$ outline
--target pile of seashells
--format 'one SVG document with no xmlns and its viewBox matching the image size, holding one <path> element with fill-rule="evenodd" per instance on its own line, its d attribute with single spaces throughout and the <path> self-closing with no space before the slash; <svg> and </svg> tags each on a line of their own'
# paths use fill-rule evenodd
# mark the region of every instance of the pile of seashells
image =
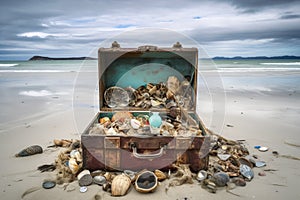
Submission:
<svg viewBox="0 0 300 200">
<path fill-rule="evenodd" d="M 112 194 L 112 196 L 121 196 L 126 195 L 132 185 L 139 192 L 145 193 L 154 192 L 161 182 L 168 179 L 165 185 L 166 192 L 170 187 L 177 186 L 184 184 L 193 184 L 196 180 L 201 186 L 201 187 L 212 193 L 216 193 L 217 189 L 226 187 L 228 192 L 238 186 L 246 186 L 246 183 L 254 178 L 254 173 L 252 169 L 255 167 L 260 168 L 266 166 L 265 162 L 260 160 L 254 155 L 250 156 L 248 151 L 242 141 L 237 141 L 229 140 L 208 130 L 211 140 L 211 148 L 209 156 L 209 167 L 196 173 L 191 172 L 188 164 L 173 163 L 174 172 L 169 171 L 165 172 L 158 170 L 150 171 L 145 169 L 139 172 L 135 172 L 130 170 L 125 170 L 122 172 L 113 172 L 101 170 L 90 171 L 82 169 L 81 163 L 82 159 L 81 154 L 81 148 L 77 145 L 78 141 L 75 142 L 76 146 L 72 145 L 65 151 L 61 153 L 56 160 L 57 178 L 57 183 L 61 184 L 65 182 L 71 182 L 77 179 L 80 186 L 85 187 L 92 184 L 96 184 L 102 186 L 103 190 Z M 73 159 L 78 164 L 74 167 Z"/>
<path fill-rule="evenodd" d="M 178 109 L 175 114 L 173 111 L 178 108 L 175 108 L 166 113 L 159 113 L 159 120 L 158 124 L 157 131 L 153 131 L 153 127 L 151 123 L 151 113 L 136 113 L 132 112 L 122 111 L 115 112 L 111 118 L 107 117 L 102 117 L 95 123 L 90 127 L 89 132 L 90 135 L 119 135 L 130 136 L 147 135 L 154 136 L 158 135 L 167 136 L 174 136 L 172 137 L 181 136 L 189 137 L 194 136 L 201 136 L 203 135 L 198 122 L 192 117 L 188 113 L 184 114 Z"/>
<path fill-rule="evenodd" d="M 126 106 L 145 109 L 154 108 L 168 108 L 176 102 L 180 106 L 186 109 L 189 109 L 193 107 L 194 100 L 194 96 L 193 89 L 190 84 L 187 78 L 181 82 L 180 82 L 178 78 L 174 76 L 170 76 L 165 84 L 162 82 L 157 84 L 151 83 L 146 84 L 141 86 L 136 89 L 131 87 L 123 88 L 115 86 L 109 88 L 105 90 L 104 95 L 104 99 L 107 106 L 111 108 L 122 107 L 126 107 Z"/>
</svg>

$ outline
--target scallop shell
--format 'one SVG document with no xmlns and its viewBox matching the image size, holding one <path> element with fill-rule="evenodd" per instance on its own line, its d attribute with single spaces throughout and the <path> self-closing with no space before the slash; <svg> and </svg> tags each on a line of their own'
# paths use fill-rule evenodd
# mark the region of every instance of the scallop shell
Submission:
<svg viewBox="0 0 300 200">
<path fill-rule="evenodd" d="M 153 192 L 156 188 L 158 185 L 157 177 L 156 176 L 153 172 L 149 171 L 145 171 L 141 173 L 137 176 L 137 178 L 135 182 L 135 188 L 138 192 L 145 193 Z"/>
<path fill-rule="evenodd" d="M 28 147 L 24 149 L 14 156 L 19 157 L 31 156 L 31 155 L 43 153 L 43 150 L 41 146 L 37 145 L 33 145 L 33 146 Z"/>
<path fill-rule="evenodd" d="M 112 196 L 121 196 L 125 195 L 129 188 L 130 188 L 131 182 L 130 178 L 124 174 L 120 174 L 122 175 L 118 175 L 113 179 L 111 187 Z"/>
</svg>

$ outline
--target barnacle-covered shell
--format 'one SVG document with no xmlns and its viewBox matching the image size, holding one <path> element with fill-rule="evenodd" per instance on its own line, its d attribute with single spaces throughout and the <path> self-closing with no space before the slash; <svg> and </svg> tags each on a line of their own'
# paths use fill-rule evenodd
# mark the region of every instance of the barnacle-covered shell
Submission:
<svg viewBox="0 0 300 200">
<path fill-rule="evenodd" d="M 149 171 L 145 171 L 141 173 L 137 176 L 135 183 L 135 188 L 138 192 L 145 193 L 153 192 L 156 188 L 158 185 L 157 177 L 156 176 L 153 172 Z"/>
<path fill-rule="evenodd" d="M 129 188 L 130 188 L 131 182 L 130 178 L 124 174 L 120 174 L 122 175 L 118 175 L 113 179 L 111 187 L 112 196 L 121 196 L 125 195 Z"/>
</svg>

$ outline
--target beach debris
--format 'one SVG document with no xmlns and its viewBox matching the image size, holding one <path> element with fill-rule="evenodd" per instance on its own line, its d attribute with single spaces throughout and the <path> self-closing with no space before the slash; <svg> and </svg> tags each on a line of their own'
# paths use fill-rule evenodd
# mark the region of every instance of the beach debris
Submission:
<svg viewBox="0 0 300 200">
<path fill-rule="evenodd" d="M 258 145 L 257 145 L 253 147 L 256 149 L 258 149 L 262 147 Z"/>
<path fill-rule="evenodd" d="M 279 153 L 276 151 L 272 151 L 272 154 L 277 157 L 279 156 Z"/>
<path fill-rule="evenodd" d="M 201 183 L 202 188 L 206 189 L 208 192 L 212 193 L 216 193 L 217 189 L 217 187 L 215 183 L 210 179 L 205 179 L 202 183 L 202 185 Z"/>
<path fill-rule="evenodd" d="M 248 160 L 248 159 L 244 157 L 240 157 L 242 158 L 239 158 L 239 163 L 245 165 L 246 165 L 251 168 L 253 168 L 253 163 Z"/>
<path fill-rule="evenodd" d="M 124 170 L 124 174 L 128 176 L 130 178 L 132 182 L 135 181 L 136 177 L 136 173 L 134 171 L 128 170 Z"/>
<path fill-rule="evenodd" d="M 258 150 L 262 152 L 264 152 L 268 151 L 269 148 L 267 147 L 261 146 Z"/>
<path fill-rule="evenodd" d="M 139 120 L 135 119 L 131 119 L 130 123 L 132 128 L 135 129 L 135 130 L 140 128 L 141 124 L 141 122 Z"/>
<path fill-rule="evenodd" d="M 121 175 L 117 175 L 112 181 L 111 186 L 111 190 L 112 196 L 124 196 L 127 192 L 131 185 L 131 181 L 129 177 L 124 174 L 119 174 Z"/>
<path fill-rule="evenodd" d="M 155 170 L 154 173 L 156 176 L 158 180 L 158 181 L 162 181 L 166 179 L 167 177 L 165 173 L 159 170 Z"/>
<path fill-rule="evenodd" d="M 220 160 L 224 161 L 228 160 L 229 157 L 230 159 L 231 155 L 229 154 L 217 154 L 217 155 Z"/>
<path fill-rule="evenodd" d="M 41 146 L 37 145 L 34 145 L 30 146 L 20 151 L 19 153 L 15 154 L 15 157 L 21 157 L 30 156 L 32 155 L 39 154 L 43 153 L 43 150 Z"/>
<path fill-rule="evenodd" d="M 232 128 L 230 127 L 235 127 L 233 125 L 229 124 L 228 124 L 225 126 Z"/>
<path fill-rule="evenodd" d="M 85 186 L 83 186 L 79 188 L 80 193 L 84 193 L 87 192 L 88 188 Z"/>
<path fill-rule="evenodd" d="M 43 188 L 46 189 L 50 189 L 54 187 L 55 187 L 56 183 L 55 181 L 44 181 L 42 185 Z"/>
<path fill-rule="evenodd" d="M 238 177 L 234 177 L 233 179 L 232 177 L 230 181 L 236 185 L 237 186 L 243 187 L 246 186 L 246 181 L 242 178 Z"/>
<path fill-rule="evenodd" d="M 102 185 L 102 189 L 107 192 L 111 193 L 111 182 L 106 182 L 106 183 Z"/>
<path fill-rule="evenodd" d="M 266 166 L 266 162 L 262 161 L 256 161 L 255 164 L 255 166 L 259 168 L 262 167 Z"/>
<path fill-rule="evenodd" d="M 77 173 L 79 170 L 80 169 L 78 164 L 75 158 L 70 158 L 68 162 L 68 166 L 72 173 L 73 174 L 77 174 Z"/>
<path fill-rule="evenodd" d="M 121 112 L 117 112 L 112 116 L 111 121 L 113 122 L 118 121 L 123 122 L 127 119 L 131 119 L 133 116 L 130 112 L 120 111 Z"/>
<path fill-rule="evenodd" d="M 92 184 L 93 180 L 92 176 L 91 175 L 89 170 L 84 170 L 80 172 L 77 177 L 79 185 L 82 186 L 87 186 Z"/>
<path fill-rule="evenodd" d="M 215 173 L 212 178 L 213 182 L 217 185 L 215 186 L 221 187 L 225 186 L 230 180 L 229 175 L 224 172 L 217 172 L 219 173 Z"/>
<path fill-rule="evenodd" d="M 260 176 L 266 176 L 266 173 L 263 171 L 262 171 L 257 174 Z"/>
<path fill-rule="evenodd" d="M 43 188 L 39 186 L 37 187 L 33 187 L 26 190 L 21 196 L 22 199 L 27 195 L 34 192 L 39 190 Z"/>
<path fill-rule="evenodd" d="M 250 167 L 246 165 L 242 164 L 240 166 L 240 173 L 246 178 L 250 181 L 254 176 L 254 173 Z"/>
<path fill-rule="evenodd" d="M 105 124 L 110 123 L 110 118 L 108 117 L 104 117 L 99 119 L 100 124 Z"/>
<path fill-rule="evenodd" d="M 205 170 L 200 170 L 197 175 L 196 179 L 201 182 L 202 181 L 206 179 L 208 174 L 207 173 Z"/>
<path fill-rule="evenodd" d="M 74 149 L 70 152 L 70 156 L 71 158 L 75 158 L 77 162 L 82 162 L 82 157 L 79 151 L 75 149 Z"/>
<path fill-rule="evenodd" d="M 106 178 L 104 176 L 98 175 L 94 177 L 93 178 L 93 183 L 100 185 L 102 185 L 106 183 Z"/>
<path fill-rule="evenodd" d="M 179 164 L 177 165 L 173 164 L 173 167 L 177 169 L 176 173 L 173 175 L 177 178 L 174 178 L 170 181 L 169 186 L 177 186 L 181 185 L 185 183 L 191 184 L 193 183 L 193 179 L 192 172 L 191 172 L 188 164 Z"/>
<path fill-rule="evenodd" d="M 50 171 L 54 171 L 56 168 L 57 167 L 53 164 L 43 164 L 45 165 L 38 166 L 38 168 L 37 169 L 42 172 Z"/>
<path fill-rule="evenodd" d="M 158 182 L 157 177 L 153 172 L 146 170 L 138 174 L 136 179 L 135 182 L 135 188 L 138 192 L 145 193 L 154 192 L 157 186 L 158 186 Z"/>
</svg>

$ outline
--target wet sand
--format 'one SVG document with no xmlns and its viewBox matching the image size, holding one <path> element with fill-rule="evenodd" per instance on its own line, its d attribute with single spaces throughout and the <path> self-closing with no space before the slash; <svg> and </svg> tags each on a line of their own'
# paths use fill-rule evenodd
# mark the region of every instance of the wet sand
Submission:
<svg viewBox="0 0 300 200">
<path fill-rule="evenodd" d="M 225 85 L 226 95 L 225 114 L 218 110 L 212 111 L 206 108 L 200 108 L 200 114 L 206 125 L 228 139 L 243 139 L 251 154 L 255 154 L 262 160 L 267 162 L 267 166 L 263 168 L 254 168 L 255 176 L 251 182 L 247 182 L 247 187 L 238 187 L 230 191 L 239 196 L 228 193 L 225 188 L 220 188 L 216 194 L 212 194 L 203 189 L 195 180 L 193 185 L 187 184 L 180 186 L 172 187 L 167 191 L 165 190 L 168 180 L 162 182 L 154 193 L 148 194 L 140 194 L 132 187 L 126 196 L 120 197 L 111 197 L 109 193 L 104 192 L 101 187 L 94 185 L 88 186 L 88 191 L 84 193 L 79 193 L 79 186 L 76 180 L 66 188 L 74 186 L 75 190 L 69 192 L 59 185 L 52 189 L 45 190 L 41 188 L 43 180 L 55 178 L 55 173 L 51 172 L 41 173 L 35 169 L 40 165 L 53 163 L 56 157 L 63 148 L 46 148 L 55 139 L 79 139 L 83 128 L 92 118 L 96 109 L 92 107 L 85 107 L 75 108 L 75 116 L 72 108 L 57 112 L 42 118 L 35 119 L 30 122 L 24 123 L 17 127 L 12 127 L 1 132 L 0 158 L 1 162 L 1 192 L 1 199 L 21 199 L 21 195 L 30 188 L 36 188 L 37 190 L 25 196 L 24 199 L 95 199 L 96 194 L 101 199 L 129 199 L 133 200 L 144 199 L 176 199 L 180 200 L 187 199 L 292 199 L 300 199 L 298 189 L 300 174 L 299 166 L 300 161 L 288 157 L 300 158 L 300 142 L 299 127 L 300 119 L 299 90 L 291 94 L 287 90 L 261 92 L 234 90 L 235 85 Z M 13 156 L 25 147 L 35 144 L 41 145 L 44 149 L 44 153 L 32 156 L 19 158 Z M 254 145 L 266 146 L 270 149 L 266 152 L 260 152 L 254 149 Z M 265 176 L 257 176 L 263 169 L 271 169 L 276 171 L 267 171 Z M 285 155 L 286 157 L 276 157 L 272 155 L 272 151 L 276 151 L 281 155 Z M 222 127 L 219 127 L 219 120 L 211 120 L 212 114 L 214 119 L 223 119 Z M 201 105 L 205 105 L 206 98 L 203 100 Z"/>
</svg>

